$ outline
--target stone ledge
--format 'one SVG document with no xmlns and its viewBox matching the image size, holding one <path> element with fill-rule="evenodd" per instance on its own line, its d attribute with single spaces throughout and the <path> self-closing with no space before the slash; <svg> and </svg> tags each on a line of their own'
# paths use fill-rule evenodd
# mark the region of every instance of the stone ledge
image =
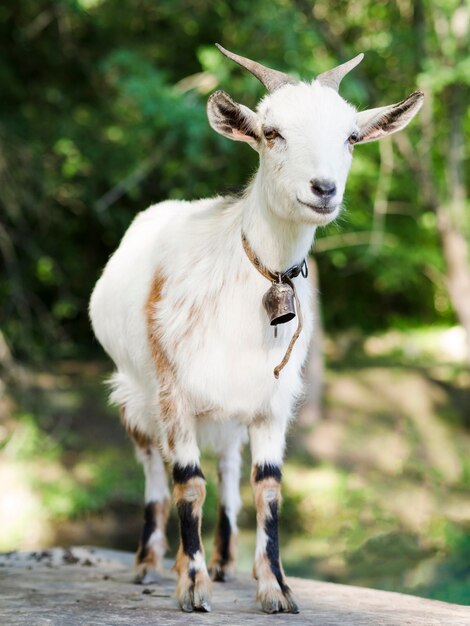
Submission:
<svg viewBox="0 0 470 626">
<path fill-rule="evenodd" d="M 117 626 L 121 625 L 144 626 L 167 626 L 193 624 L 242 626 L 248 624 L 337 626 L 470 626 L 470 607 L 423 599 L 408 595 L 294 578 L 288 579 L 302 609 L 299 615 L 280 614 L 269 616 L 262 613 L 255 601 L 255 583 L 248 574 L 238 574 L 235 580 L 224 584 L 214 583 L 212 613 L 207 614 L 195 613 L 188 615 L 180 611 L 174 598 L 175 578 L 171 570 L 164 573 L 160 584 L 144 587 L 132 583 L 132 554 L 110 550 L 77 547 L 69 549 L 56 548 L 40 552 L 0 554 L 0 625 L 5 626 Z"/>
</svg>

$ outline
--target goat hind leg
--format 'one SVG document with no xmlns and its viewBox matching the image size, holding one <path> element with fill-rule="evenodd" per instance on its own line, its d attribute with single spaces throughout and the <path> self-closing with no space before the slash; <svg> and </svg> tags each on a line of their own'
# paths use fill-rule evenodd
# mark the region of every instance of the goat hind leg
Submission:
<svg viewBox="0 0 470 626">
<path fill-rule="evenodd" d="M 237 516 L 241 504 L 239 488 L 241 457 L 241 438 L 234 433 L 231 443 L 219 456 L 218 468 L 219 480 L 219 510 L 218 521 L 216 529 L 214 550 L 212 556 L 209 569 L 213 580 L 219 582 L 224 582 L 234 570 L 236 561 L 236 550 L 238 534 L 237 525 Z"/>
<path fill-rule="evenodd" d="M 144 521 L 141 537 L 136 555 L 135 566 L 136 573 L 135 582 L 143 584 L 149 584 L 158 582 L 158 575 L 163 567 L 163 559 L 167 546 L 165 530 L 170 508 L 170 496 L 164 463 L 157 447 L 148 440 L 144 442 L 142 437 L 137 438 L 133 436 L 137 457 L 143 465 L 145 476 L 145 498 Z"/>
</svg>

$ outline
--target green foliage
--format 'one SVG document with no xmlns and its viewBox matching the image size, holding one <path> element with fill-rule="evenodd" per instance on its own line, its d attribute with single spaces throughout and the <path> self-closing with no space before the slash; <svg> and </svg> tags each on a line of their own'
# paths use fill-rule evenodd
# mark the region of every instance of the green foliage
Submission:
<svg viewBox="0 0 470 626">
<path fill-rule="evenodd" d="M 41 495 L 42 511 L 50 518 L 57 520 L 78 517 L 83 514 L 101 510 L 114 502 L 127 502 L 139 504 L 144 487 L 142 472 L 137 467 L 132 455 L 124 455 L 116 448 L 100 448 L 98 455 L 90 451 L 80 456 L 80 460 L 73 464 L 73 471 L 64 471 L 60 464 L 64 461 L 64 450 L 73 446 L 73 438 L 65 437 L 56 442 L 46 431 L 39 427 L 37 416 L 27 413 L 16 416 L 15 430 L 10 437 L 5 440 L 2 446 L 7 458 L 21 465 L 33 490 Z"/>
<path fill-rule="evenodd" d="M 449 129 L 448 104 L 456 87 L 469 90 L 467 43 L 458 37 L 466 18 L 456 4 L 450 1 L 436 6 L 426 0 L 416 3 L 316 2 L 314 6 L 292 0 L 258 1 L 256 11 L 244 0 L 229 4 L 220 1 L 196 5 L 189 0 L 154 2 L 150 0 L 80 0 L 48 3 L 25 0 L 4 5 L 0 11 L 2 99 L 0 103 L 0 255 L 6 267 L 0 278 L 0 315 L 4 332 L 15 353 L 30 360 L 48 355 L 76 356 L 94 350 L 86 314 L 89 293 L 98 274 L 136 212 L 164 198 L 197 198 L 243 185 L 256 167 L 256 155 L 247 148 L 227 141 L 210 131 L 204 109 L 209 92 L 220 85 L 252 108 L 263 92 L 258 82 L 222 57 L 212 45 L 217 41 L 294 75 L 308 78 L 363 49 L 367 52 L 365 63 L 346 80 L 342 92 L 361 108 L 401 99 L 418 84 L 428 90 L 436 121 L 431 155 L 437 183 L 445 198 L 447 184 L 444 169 Z M 341 221 L 319 237 L 340 237 L 335 246 L 318 255 L 327 328 L 382 328 L 406 318 L 414 323 L 454 320 L 442 277 L 443 264 L 434 220 L 413 171 L 396 148 L 382 245 L 375 247 L 366 242 L 373 225 L 373 207 L 380 165 L 377 145 L 358 147 L 347 193 L 347 209 Z M 416 122 L 405 132 L 412 147 L 419 144 L 420 130 Z M 342 244 L 341 234 L 361 234 L 358 245 Z M 463 155 L 466 182 L 470 178 L 467 153 Z M 470 131 L 469 111 L 462 117 L 466 133 Z"/>
<path fill-rule="evenodd" d="M 432 580 L 427 586 L 425 585 L 418 589 L 418 593 L 427 597 L 464 604 L 469 604 L 470 574 L 470 529 L 451 525 L 446 528 L 447 534 L 447 545 L 445 557 L 442 562 L 438 565 Z"/>
</svg>

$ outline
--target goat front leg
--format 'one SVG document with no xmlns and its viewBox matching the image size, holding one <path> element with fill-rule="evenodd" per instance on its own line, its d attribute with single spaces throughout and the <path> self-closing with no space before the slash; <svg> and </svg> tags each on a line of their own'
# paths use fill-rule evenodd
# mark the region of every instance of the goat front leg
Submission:
<svg viewBox="0 0 470 626">
<path fill-rule="evenodd" d="M 205 480 L 198 463 L 182 465 L 176 463 L 173 468 L 174 490 L 174 497 L 178 513 L 180 526 L 180 544 L 177 555 L 175 566 L 178 576 L 178 581 L 176 593 L 181 609 L 187 613 L 197 609 L 208 613 L 211 609 L 210 603 L 211 585 L 205 561 L 204 550 L 201 538 L 201 530 L 202 508 L 206 493 Z"/>
<path fill-rule="evenodd" d="M 264 419 L 258 418 L 250 427 L 250 437 L 252 456 L 252 484 L 256 509 L 257 528 L 256 552 L 253 573 L 258 582 L 257 598 L 261 603 L 263 611 L 267 613 L 288 612 L 298 614 L 299 610 L 291 591 L 286 582 L 279 554 L 278 519 L 281 502 L 281 475 L 285 436 L 286 424 L 273 419 Z"/>
<path fill-rule="evenodd" d="M 175 383 L 173 377 L 167 375 L 161 377 L 159 397 L 159 435 L 164 455 L 172 465 L 173 481 L 173 494 L 179 519 L 180 533 L 180 543 L 174 568 L 178 576 L 176 596 L 182 610 L 189 613 L 195 610 L 210 612 L 211 582 L 206 566 L 201 534 L 202 509 L 206 493 L 205 479 L 200 467 L 200 452 L 197 444 L 195 419 L 188 404 Z"/>
<path fill-rule="evenodd" d="M 173 494 L 178 514 L 180 527 L 180 543 L 176 558 L 175 569 L 178 575 L 176 594 L 181 609 L 186 612 L 197 610 L 210 612 L 211 581 L 207 570 L 201 535 L 202 509 L 206 493 L 205 479 L 199 464 L 199 451 L 197 446 L 193 421 L 189 419 L 185 424 L 183 428 L 178 429 L 172 443 L 173 480 L 174 484 Z"/>
</svg>

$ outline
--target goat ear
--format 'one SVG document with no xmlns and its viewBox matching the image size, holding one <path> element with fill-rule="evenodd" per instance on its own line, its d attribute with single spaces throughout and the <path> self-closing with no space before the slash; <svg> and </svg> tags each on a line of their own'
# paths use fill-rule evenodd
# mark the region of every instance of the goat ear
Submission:
<svg viewBox="0 0 470 626">
<path fill-rule="evenodd" d="M 218 91 L 210 96 L 207 106 L 207 111 L 209 122 L 213 129 L 224 136 L 234 140 L 247 142 L 255 149 L 259 140 L 259 123 L 257 115 L 247 107 L 238 103 L 231 99 L 229 95 L 223 91 Z"/>
<path fill-rule="evenodd" d="M 359 133 L 360 137 L 356 143 L 364 143 L 376 140 L 396 132 L 402 129 L 412 120 L 423 104 L 424 96 L 422 92 L 418 91 L 413 93 L 404 100 L 399 103 L 383 107 L 368 110 L 358 113 L 357 120 L 359 127 Z"/>
</svg>

